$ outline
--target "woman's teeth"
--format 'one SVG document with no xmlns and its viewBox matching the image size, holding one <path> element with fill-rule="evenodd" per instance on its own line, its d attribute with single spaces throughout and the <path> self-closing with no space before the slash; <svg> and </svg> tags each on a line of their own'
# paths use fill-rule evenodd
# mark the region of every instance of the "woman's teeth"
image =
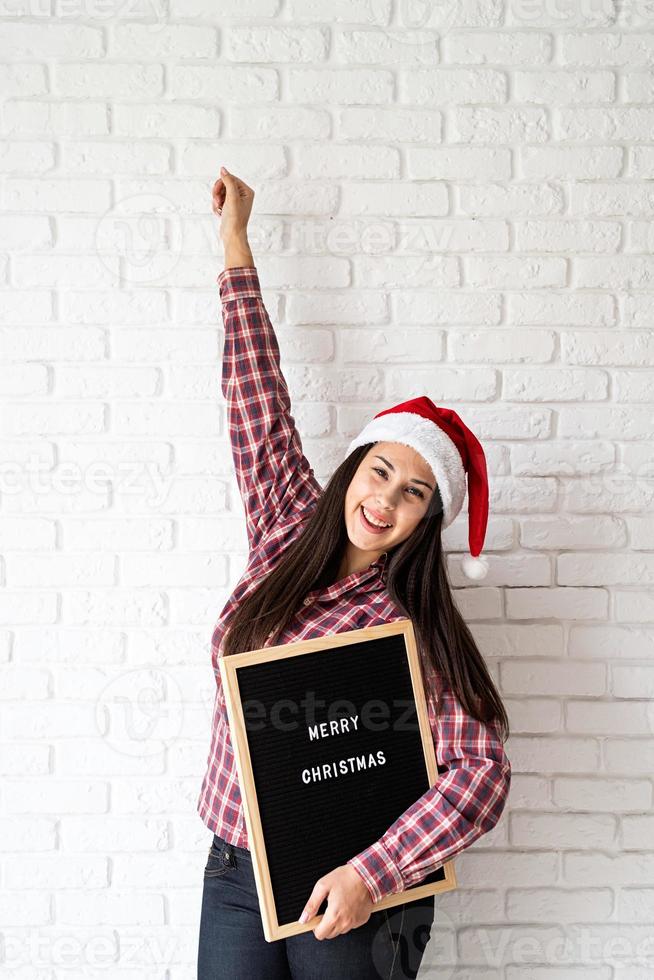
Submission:
<svg viewBox="0 0 654 980">
<path fill-rule="evenodd" d="M 389 529 L 392 525 L 379 522 L 369 514 L 363 505 L 361 505 L 361 509 L 363 513 L 364 517 L 368 523 L 379 529 Z"/>
</svg>

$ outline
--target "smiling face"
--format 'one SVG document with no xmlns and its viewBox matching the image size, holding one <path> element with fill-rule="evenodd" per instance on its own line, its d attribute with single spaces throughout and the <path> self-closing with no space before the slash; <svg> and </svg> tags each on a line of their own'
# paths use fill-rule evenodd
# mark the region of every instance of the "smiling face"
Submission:
<svg viewBox="0 0 654 980">
<path fill-rule="evenodd" d="M 370 449 L 359 466 L 349 485 L 345 501 L 345 520 L 348 536 L 347 553 L 342 566 L 345 574 L 365 568 L 382 554 L 407 539 L 427 512 L 436 484 L 433 472 L 423 457 L 412 448 L 398 442 L 377 442 Z M 392 526 L 379 530 L 366 523 L 365 514 L 372 519 Z"/>
</svg>

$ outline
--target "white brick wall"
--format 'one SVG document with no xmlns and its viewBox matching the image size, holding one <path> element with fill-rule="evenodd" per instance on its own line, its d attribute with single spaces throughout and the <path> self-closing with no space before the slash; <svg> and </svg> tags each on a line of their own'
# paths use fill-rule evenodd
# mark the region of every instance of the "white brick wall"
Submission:
<svg viewBox="0 0 654 980">
<path fill-rule="evenodd" d="M 215 279 L 223 262 L 209 191 L 222 162 L 257 189 L 251 239 L 307 453 L 325 480 L 354 433 L 380 408 L 423 392 L 461 412 L 486 445 L 491 472 L 490 575 L 482 585 L 468 588 L 457 564 L 467 541 L 465 513 L 445 535 L 458 598 L 500 685 L 511 717 L 512 794 L 500 826 L 456 861 L 461 888 L 441 897 L 423 972 L 455 980 L 642 980 L 653 976 L 654 554 L 653 414 L 654 8 L 644 0 L 210 0 L 59 5 L 6 3 L 0 39 L 2 111 L 0 258 L 2 365 L 0 558 L 0 881 L 1 975 L 33 980 L 193 980 L 202 874 L 210 835 L 194 811 L 208 749 L 213 684 L 209 661 L 211 626 L 245 565 L 244 526 L 228 448 L 219 382 L 222 327 Z"/>
</svg>

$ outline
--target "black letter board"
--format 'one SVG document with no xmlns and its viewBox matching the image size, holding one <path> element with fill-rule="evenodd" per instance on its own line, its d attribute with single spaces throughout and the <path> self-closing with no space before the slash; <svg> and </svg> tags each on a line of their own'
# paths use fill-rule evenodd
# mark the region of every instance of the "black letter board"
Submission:
<svg viewBox="0 0 654 980">
<path fill-rule="evenodd" d="M 318 878 L 341 865 L 379 839 L 395 820 L 439 779 L 413 628 L 408 618 L 394 623 L 245 652 L 219 660 L 265 936 L 268 942 L 313 929 L 328 906 L 326 898 L 318 915 L 303 925 L 297 921 Z M 457 887 L 452 861 L 448 861 L 411 888 L 388 896 L 374 905 L 374 911 Z"/>
</svg>

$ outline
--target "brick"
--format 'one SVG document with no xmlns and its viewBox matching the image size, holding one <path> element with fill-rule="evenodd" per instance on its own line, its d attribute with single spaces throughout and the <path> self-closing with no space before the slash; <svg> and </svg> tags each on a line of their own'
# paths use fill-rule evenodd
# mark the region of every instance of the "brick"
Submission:
<svg viewBox="0 0 654 980">
<path fill-rule="evenodd" d="M 519 28 L 536 27 L 551 27 L 559 30 L 576 27 L 586 30 L 598 29 L 604 26 L 609 27 L 613 25 L 613 9 L 604 4 L 582 3 L 562 6 L 550 4 L 543 0 L 508 0 L 506 23 Z"/>
<path fill-rule="evenodd" d="M 64 179 L 42 179 L 38 181 L 16 178 L 8 178 L 5 184 L 5 205 L 14 210 L 61 212 L 105 212 L 110 206 L 111 188 L 109 180 L 93 179 L 80 180 Z"/>
<path fill-rule="evenodd" d="M 4 130 L 6 135 L 32 135 L 40 137 L 51 136 L 60 138 L 105 136 L 109 135 L 109 117 L 108 104 L 100 101 L 54 102 L 24 101 L 16 99 L 8 102 L 4 108 Z M 63 181 L 57 181 L 58 185 L 64 190 Z"/>
<path fill-rule="evenodd" d="M 507 81 L 505 73 L 495 69 L 476 69 L 433 68 L 427 71 L 418 69 L 400 75 L 398 82 L 400 102 L 422 105 L 427 103 L 432 105 L 476 103 L 505 102 L 507 98 Z"/>
<path fill-rule="evenodd" d="M 493 144 L 535 143 L 546 142 L 550 137 L 548 117 L 545 111 L 539 108 L 512 108 L 493 109 L 489 108 L 457 108 L 452 111 L 451 137 L 454 142 Z"/>
<path fill-rule="evenodd" d="M 463 259 L 467 285 L 498 289 L 537 288 L 565 286 L 567 278 L 567 264 L 565 259 L 558 257 L 546 257 L 505 255 L 491 258 L 484 256 L 471 256 Z"/>
<path fill-rule="evenodd" d="M 281 0 L 223 0 L 219 10 L 212 0 L 170 0 L 170 7 L 171 15 L 176 18 L 197 18 L 203 21 L 215 19 L 223 23 L 224 19 L 249 17 L 256 18 L 267 18 L 276 16 L 279 12 Z"/>
<path fill-rule="evenodd" d="M 512 31 L 504 32 L 498 29 L 491 32 L 458 30 L 447 34 L 442 39 L 443 61 L 449 63 L 472 64 L 483 64 L 487 63 L 511 66 L 531 66 L 546 64 L 550 61 L 552 53 L 552 37 L 546 33 Z"/>
<path fill-rule="evenodd" d="M 331 153 L 326 153 L 322 145 L 302 147 L 297 154 L 297 175 L 303 179 L 330 178 L 355 179 L 359 178 L 384 179 L 399 177 L 401 164 L 399 150 L 392 146 L 333 145 Z"/>
<path fill-rule="evenodd" d="M 527 518 L 521 522 L 520 539 L 523 546 L 533 548 L 554 550 L 567 547 L 588 548 L 597 542 L 599 548 L 609 545 L 623 546 L 627 543 L 623 522 L 614 517 L 594 517 L 558 515 L 553 517 Z M 569 474 L 574 471 L 585 472 L 587 467 L 577 461 L 586 443 L 564 444 L 560 454 L 549 441 L 544 446 L 522 447 L 517 462 L 512 454 L 512 468 L 516 473 L 526 475 L 552 475 L 558 472 Z M 590 472 L 599 471 L 613 459 L 613 448 L 609 443 L 599 447 L 597 462 L 593 453 L 591 457 Z"/>
<path fill-rule="evenodd" d="M 68 63 L 55 66 L 54 79 L 54 92 L 63 96 L 75 98 L 133 98 L 141 100 L 145 98 L 154 98 L 163 95 L 163 66 L 154 64 L 133 64 L 128 62 L 107 64 L 95 63 Z M 152 48 L 152 40 L 159 37 L 158 32 L 149 32 L 148 39 L 148 56 L 157 57 Z M 139 53 L 132 52 L 137 58 Z"/>
<path fill-rule="evenodd" d="M 507 693 L 528 696 L 541 695 L 569 697 L 578 694 L 598 697 L 607 693 L 607 673 L 605 664 L 582 663 L 569 661 L 557 663 L 550 658 L 541 662 L 512 660 L 502 664 L 501 672 L 503 688 Z"/>
<path fill-rule="evenodd" d="M 594 143 L 598 140 L 608 140 L 615 141 L 630 140 L 639 141 L 647 138 L 646 133 L 650 131 L 654 122 L 654 108 L 646 107 L 626 107 L 607 109 L 585 107 L 581 109 L 575 107 L 557 110 L 554 114 L 554 134 L 556 139 L 578 141 L 589 140 Z"/>
<path fill-rule="evenodd" d="M 623 74 L 624 96 L 624 101 L 638 103 L 651 102 L 654 98 L 654 80 L 650 72 L 635 72 L 626 72 Z"/>
<path fill-rule="evenodd" d="M 91 585 L 111 585 L 115 583 L 115 559 L 111 552 L 89 556 L 59 554 L 51 555 L 40 555 L 36 563 L 33 555 L 11 554 L 8 564 L 8 585 L 13 586 L 24 586 L 30 583 L 40 588 L 49 586 L 53 588 L 86 584 Z"/>
<path fill-rule="evenodd" d="M 449 358 L 456 362 L 503 364 L 512 363 L 544 363 L 551 360 L 555 349 L 554 336 L 552 332 L 535 330 L 531 331 L 528 336 L 511 330 L 492 330 L 448 331 Z"/>
<path fill-rule="evenodd" d="M 561 336 L 561 360 L 566 363 L 587 365 L 602 364 L 615 366 L 626 365 L 642 367 L 654 363 L 654 340 L 650 332 L 633 330 L 628 332 L 620 331 L 593 331 L 564 332 Z"/>
<path fill-rule="evenodd" d="M 509 657 L 542 656 L 553 657 L 562 655 L 564 651 L 563 628 L 559 625 L 508 623 L 500 625 L 476 624 L 473 629 L 473 634 L 487 656 Z"/>
<path fill-rule="evenodd" d="M 11 98 L 17 96 L 31 97 L 46 94 L 48 89 L 45 66 L 34 63 L 18 63 L 10 64 L 0 65 L 0 89 L 6 98 Z"/>
<path fill-rule="evenodd" d="M 498 183 L 491 183 L 478 186 L 473 184 L 461 186 L 458 190 L 459 210 L 461 214 L 486 217 L 518 218 L 522 217 L 529 218 L 552 215 L 558 215 L 563 212 L 564 202 L 562 189 L 552 184 L 542 183 L 514 183 L 504 186 Z"/>
<path fill-rule="evenodd" d="M 585 700 L 576 701 L 570 700 L 565 704 L 566 718 L 566 730 L 572 733 L 587 734 L 601 734 L 609 730 L 612 735 L 645 735 L 651 731 L 651 721 L 648 710 L 648 705 L 631 701 L 619 702 L 598 701 L 592 702 Z"/>
<path fill-rule="evenodd" d="M 603 371 L 559 369 L 555 368 L 523 370 L 508 370 L 504 372 L 504 395 L 508 400 L 523 401 L 585 401 L 606 400 L 608 396 L 609 375 Z"/>
<path fill-rule="evenodd" d="M 261 140 L 324 139 L 329 136 L 331 124 L 329 112 L 323 107 L 292 106 L 268 104 L 266 112 L 262 113 L 258 107 L 239 106 L 237 111 L 230 112 L 226 127 L 230 137 L 251 141 L 256 138 Z M 384 110 L 375 109 L 372 114 L 376 117 L 379 111 L 383 123 Z M 274 148 L 270 145 L 265 145 L 266 153 Z M 254 144 L 250 143 L 248 149 L 251 154 Z M 193 147 L 189 146 L 185 152 L 192 151 Z M 354 135 L 364 137 L 365 133 Z M 360 110 L 366 112 L 371 110 Z"/>
<path fill-rule="evenodd" d="M 364 64 L 403 65 L 437 65 L 439 60 L 439 35 L 437 31 L 420 29 L 413 30 L 410 24 L 396 28 L 355 30 L 340 29 L 334 33 L 334 54 L 337 61 L 347 64 L 353 62 Z"/>
<path fill-rule="evenodd" d="M 654 278 L 654 259 L 649 256 L 613 256 L 608 258 L 579 256 L 573 263 L 576 284 L 583 288 L 592 288 L 599 287 L 624 290 L 643 289 L 650 287 Z"/>
<path fill-rule="evenodd" d="M 329 20 L 337 23 L 344 22 L 385 26 L 389 24 L 391 15 L 391 0 L 380 0 L 372 4 L 367 0 L 333 0 L 329 9 Z M 318 0 L 291 0 L 289 7 L 289 15 L 292 21 L 303 20 L 314 21 L 323 19 L 325 15 L 325 6 Z"/>
<path fill-rule="evenodd" d="M 601 588 L 551 587 L 553 588 L 516 588 L 507 593 L 507 615 L 512 619 L 531 618 L 535 619 L 546 618 L 579 620 L 590 619 L 606 619 L 608 614 L 608 592 Z"/>
<path fill-rule="evenodd" d="M 407 153 L 407 170 L 410 177 L 416 179 L 449 179 L 456 180 L 475 179 L 480 170 L 486 173 L 489 179 L 507 179 L 511 172 L 510 152 L 506 149 L 466 147 L 446 147 L 437 149 L 425 148 L 408 148 Z"/>
<path fill-rule="evenodd" d="M 34 140 L 13 140 L 5 145 L 0 163 L 0 173 L 14 173 L 19 171 L 28 174 L 43 174 L 53 169 L 55 165 L 55 146 L 53 142 L 38 142 Z M 29 233 L 30 224 L 33 229 L 39 220 L 45 221 L 33 216 L 23 216 L 24 229 L 13 226 L 2 228 L 1 234 L 17 236 L 22 233 Z M 29 238 L 31 248 L 39 244 L 39 236 Z"/>
<path fill-rule="evenodd" d="M 563 34 L 560 37 L 561 63 L 565 65 L 587 65 L 594 68 L 607 66 L 624 67 L 650 66 L 654 64 L 654 35 L 639 31 L 635 33 L 615 33 L 611 32 Z"/>
<path fill-rule="evenodd" d="M 332 102 L 344 104 L 384 104 L 393 99 L 394 89 L 394 74 L 386 69 L 360 68 L 334 68 L 306 69 L 289 69 L 288 78 L 288 97 L 294 101 L 321 105 Z"/>
<path fill-rule="evenodd" d="M 163 58 L 188 59 L 210 58 L 217 53 L 217 32 L 207 25 L 169 24 L 160 20 L 154 30 L 151 24 L 132 23 L 128 21 L 115 23 L 111 34 L 108 53 L 111 58 L 142 58 L 145 51 L 149 58 Z"/>
<path fill-rule="evenodd" d="M 182 137 L 187 136 L 215 138 L 221 134 L 221 115 L 219 109 L 186 103 L 177 100 L 169 104 L 161 103 L 148 105 L 144 104 L 116 104 L 113 111 L 114 129 L 117 135 L 127 137 Z"/>
<path fill-rule="evenodd" d="M 647 737 L 638 739 L 634 737 L 624 738 L 614 737 L 605 743 L 605 766 L 608 773 L 615 773 L 621 776 L 627 771 L 630 775 L 637 776 L 651 772 L 654 756 L 650 730 Z M 642 878 L 636 873 L 628 884 L 651 883 L 651 878 Z M 615 884 L 622 883 L 622 878 L 618 877 Z M 645 868 L 641 866 L 641 872 L 646 872 Z"/>
<path fill-rule="evenodd" d="M 56 407 L 44 400 L 40 402 L 17 402 L 5 405 L 0 426 L 0 432 L 12 436 L 39 434 L 94 433 L 102 432 L 105 428 L 105 414 L 103 404 L 94 401 L 80 402 L 61 402 Z"/>
<path fill-rule="evenodd" d="M 152 141 L 145 143 L 122 142 L 113 138 L 110 142 L 97 143 L 80 141 L 78 142 L 68 141 L 61 148 L 63 170 L 68 173 L 109 175 L 130 174 L 141 176 L 145 173 L 154 175 L 165 174 L 170 171 L 170 148 L 164 144 L 157 144 Z M 83 247 L 83 242 L 79 234 L 79 222 L 75 225 L 76 233 L 71 242 L 67 245 L 67 227 L 72 226 L 73 221 L 62 216 L 59 226 L 59 245 L 64 248 Z M 94 220 L 91 233 L 94 237 L 97 232 L 97 220 Z M 93 237 L 93 247 L 95 247 L 95 238 Z"/>
<path fill-rule="evenodd" d="M 519 165 L 521 173 L 527 179 L 541 178 L 546 179 L 601 179 L 618 177 L 623 167 L 623 150 L 618 147 L 572 147 L 521 147 L 519 151 Z"/>
<path fill-rule="evenodd" d="M 615 845 L 617 834 L 617 822 L 615 816 L 610 814 L 558 813 L 548 814 L 516 813 L 511 816 L 511 843 L 522 849 L 536 848 L 545 837 L 558 849 L 607 849 Z M 605 912 L 599 914 L 599 918 L 607 917 L 611 907 L 611 890 L 607 888 L 604 892 L 604 901 L 601 906 Z M 561 921 L 557 915 L 556 921 Z M 565 908 L 565 895 L 563 900 Z"/>
<path fill-rule="evenodd" d="M 618 250 L 621 238 L 621 224 L 617 221 L 600 221 L 560 219 L 540 221 L 527 219 L 523 221 L 515 221 L 514 226 L 516 249 L 521 252 L 529 251 L 563 253 L 574 252 L 613 253 Z"/>
<path fill-rule="evenodd" d="M 570 186 L 570 214 L 574 217 L 581 215 L 585 217 L 618 217 L 622 219 L 633 217 L 645 218 L 654 216 L 654 197 L 650 184 L 645 181 L 640 182 L 634 181 L 622 184 L 618 182 L 575 183 Z"/>
<path fill-rule="evenodd" d="M 545 105 L 570 104 L 595 104 L 599 102 L 610 102 L 615 100 L 615 74 L 610 71 L 535 71 L 516 71 L 513 75 L 515 98 L 516 102 L 532 102 Z"/>
<path fill-rule="evenodd" d="M 630 810 L 650 809 L 651 801 L 651 785 L 645 779 L 615 778 L 600 776 L 596 778 L 564 777 L 556 777 L 552 782 L 552 797 L 556 806 L 577 811 L 602 812 L 624 812 Z"/>
<path fill-rule="evenodd" d="M 558 773 L 586 774 L 599 772 L 601 762 L 600 739 L 577 736 L 551 738 L 522 735 L 516 737 L 512 744 L 512 767 L 515 771 L 540 773 L 544 771 Z"/>
<path fill-rule="evenodd" d="M 604 651 L 607 659 L 627 658 L 632 659 L 650 659 L 653 647 L 654 632 L 647 627 L 638 628 L 616 625 L 597 630 L 591 627 L 572 627 L 570 635 L 570 647 L 576 656 L 590 656 L 591 645 L 595 652 L 591 655 L 596 656 L 598 651 Z M 617 622 L 627 621 L 646 623 L 653 620 L 650 593 L 645 591 L 633 590 L 623 592 L 618 588 L 614 590 Z"/>
<path fill-rule="evenodd" d="M 62 58 L 72 57 L 99 58 L 103 56 L 103 33 L 101 29 L 80 24 L 19 22 L 9 21 L 3 25 L 2 37 L 0 41 L 0 55 L 31 60 Z"/>
<path fill-rule="evenodd" d="M 557 579 L 561 585 L 577 585 L 581 583 L 591 585 L 634 585 L 651 583 L 654 579 L 654 556 L 643 554 L 632 555 L 628 553 L 579 553 L 571 552 L 558 556 Z"/>
<path fill-rule="evenodd" d="M 424 181 L 419 183 L 408 183 L 401 199 L 396 196 L 394 184 L 385 182 L 363 183 L 359 184 L 345 183 L 342 189 L 342 208 L 345 213 L 363 215 L 374 214 L 384 216 L 430 216 L 447 214 L 449 207 L 448 191 L 445 185 L 436 181 Z"/>
</svg>

